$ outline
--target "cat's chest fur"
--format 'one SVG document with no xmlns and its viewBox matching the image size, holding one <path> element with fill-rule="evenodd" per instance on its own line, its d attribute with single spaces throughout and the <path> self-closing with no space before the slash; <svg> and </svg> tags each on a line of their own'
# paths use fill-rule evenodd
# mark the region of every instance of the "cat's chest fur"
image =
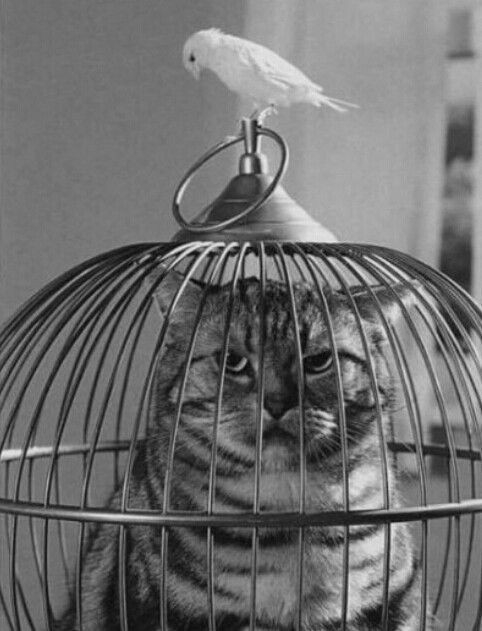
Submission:
<svg viewBox="0 0 482 631">
<path fill-rule="evenodd" d="M 293 532 L 293 543 L 258 547 L 257 567 L 263 570 L 257 573 L 256 586 L 256 610 L 258 619 L 277 628 L 287 629 L 296 628 L 300 589 L 302 593 L 303 611 L 302 618 L 304 631 L 322 631 L 329 626 L 330 621 L 339 620 L 341 612 L 344 576 L 340 569 L 343 565 L 344 547 L 343 536 L 338 528 L 335 532 L 320 528 L 307 528 L 300 546 L 299 531 Z M 349 595 L 347 602 L 347 621 L 353 621 L 368 602 L 373 600 L 383 587 L 383 551 L 386 534 L 383 526 L 375 527 L 370 525 L 354 530 L 347 550 L 350 566 L 346 587 Z M 412 571 L 412 550 L 404 542 L 408 538 L 405 524 L 398 524 L 392 527 L 390 535 L 394 547 L 398 546 L 398 550 L 391 560 L 390 579 L 392 589 L 405 585 Z M 239 609 L 248 616 L 252 601 L 252 583 L 250 574 L 225 569 L 217 574 L 216 584 L 219 589 L 237 593 Z M 300 584 L 300 568 L 304 573 Z"/>
</svg>

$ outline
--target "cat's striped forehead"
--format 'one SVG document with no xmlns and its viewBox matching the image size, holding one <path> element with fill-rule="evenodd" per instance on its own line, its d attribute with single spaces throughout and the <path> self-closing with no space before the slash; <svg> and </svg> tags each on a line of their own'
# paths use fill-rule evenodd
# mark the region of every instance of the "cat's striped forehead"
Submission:
<svg viewBox="0 0 482 631">
<path fill-rule="evenodd" d="M 350 298 L 345 294 L 326 287 L 322 288 L 306 283 L 293 283 L 291 289 L 284 283 L 268 280 L 262 293 L 259 280 L 249 279 L 239 282 L 234 297 L 230 329 L 231 343 L 236 341 L 250 352 L 258 348 L 260 339 L 260 322 L 264 321 L 265 344 L 281 352 L 283 348 L 290 353 L 296 352 L 295 334 L 298 330 L 301 349 L 303 353 L 310 347 L 327 348 L 331 346 L 330 337 L 332 332 L 338 350 L 349 349 L 352 354 L 363 358 L 365 355 L 363 337 L 370 346 L 384 340 L 386 336 L 373 302 L 365 293 L 354 298 Z M 389 311 L 392 306 L 385 305 L 387 321 L 391 318 Z"/>
<path fill-rule="evenodd" d="M 386 331 L 400 316 L 400 304 L 409 305 L 411 300 L 411 292 L 403 286 L 354 287 L 349 289 L 349 293 L 304 282 L 295 282 L 290 285 L 280 281 L 268 280 L 263 284 L 257 278 L 239 279 L 236 285 L 212 286 L 206 291 L 206 287 L 194 282 L 183 283 L 183 290 L 172 314 L 168 308 L 183 279 L 178 275 L 167 279 L 160 287 L 155 296 L 161 315 L 170 313 L 168 335 L 179 342 L 188 337 L 187 333 L 199 319 L 198 341 L 206 347 L 221 344 L 228 314 L 230 319 L 230 343 L 237 340 L 238 345 L 244 345 L 249 351 L 258 347 L 261 336 L 260 325 L 264 323 L 264 338 L 267 344 L 294 349 L 296 331 L 298 330 L 302 348 L 314 340 L 318 346 L 328 346 L 332 331 L 338 348 L 350 348 L 352 353 L 362 355 L 366 336 L 368 343 L 375 344 L 386 339 Z"/>
<path fill-rule="evenodd" d="M 262 294 L 259 281 L 248 279 L 239 283 L 235 297 L 234 310 L 232 324 L 237 329 L 245 330 L 248 335 L 254 327 L 258 327 L 262 318 L 265 323 L 266 331 L 271 341 L 275 342 L 292 338 L 295 325 L 293 312 L 295 312 L 296 322 L 302 339 L 306 338 L 312 328 L 319 329 L 324 326 L 323 307 L 322 300 L 318 292 L 314 287 L 307 284 L 296 283 L 292 285 L 292 295 L 287 285 L 276 281 L 266 281 L 265 290 Z"/>
</svg>

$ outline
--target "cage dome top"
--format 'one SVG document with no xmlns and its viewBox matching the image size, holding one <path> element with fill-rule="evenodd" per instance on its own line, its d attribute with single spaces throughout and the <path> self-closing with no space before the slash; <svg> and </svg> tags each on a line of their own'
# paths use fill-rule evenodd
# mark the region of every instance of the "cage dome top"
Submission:
<svg viewBox="0 0 482 631">
<path fill-rule="evenodd" d="M 174 236 L 174 241 L 189 241 L 194 238 L 211 241 L 236 241 L 240 242 L 266 240 L 308 242 L 332 242 L 337 240 L 331 232 L 316 221 L 294 200 L 290 197 L 280 183 L 286 170 L 289 154 L 287 145 L 281 136 L 272 130 L 261 126 L 257 120 L 252 118 L 244 118 L 241 123 L 241 131 L 239 135 L 228 138 L 218 144 L 201 157 L 189 170 L 179 184 L 174 197 L 173 212 L 182 229 Z M 190 222 L 185 220 L 180 211 L 180 202 L 187 186 L 198 169 L 211 158 L 228 147 L 243 142 L 244 150 L 239 162 L 239 174 L 233 178 L 219 196 L 198 214 L 195 220 Z M 266 157 L 259 152 L 259 143 L 261 135 L 270 138 L 278 145 L 280 152 L 280 162 L 274 177 L 267 174 Z"/>
</svg>

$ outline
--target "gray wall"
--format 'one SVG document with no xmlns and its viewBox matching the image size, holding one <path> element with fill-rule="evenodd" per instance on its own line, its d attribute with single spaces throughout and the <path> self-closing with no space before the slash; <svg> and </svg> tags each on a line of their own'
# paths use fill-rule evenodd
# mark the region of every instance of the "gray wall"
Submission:
<svg viewBox="0 0 482 631">
<path fill-rule="evenodd" d="M 474 232 L 473 239 L 475 244 L 473 258 L 473 293 L 475 298 L 482 303 L 482 178 L 480 177 L 482 162 L 482 79 L 476 84 L 476 110 L 475 114 L 476 126 L 475 153 L 475 171 L 480 176 L 474 178 Z M 482 5 L 480 4 L 474 12 L 474 33 L 473 40 L 475 47 L 476 59 L 475 76 L 482 78 Z"/>
<path fill-rule="evenodd" d="M 2 3 L 3 33 L 1 84 L 1 129 L 2 137 L 0 253 L 0 319 L 56 274 L 94 254 L 132 241 L 169 240 L 175 225 L 170 215 L 170 202 L 174 188 L 189 163 L 218 138 L 232 131 L 235 115 L 235 100 L 214 79 L 196 83 L 182 68 L 180 57 L 184 40 L 195 30 L 215 23 L 238 33 L 243 25 L 243 3 L 183 0 L 92 0 L 8 0 Z M 208 172 L 206 189 L 216 188 L 216 173 Z M 228 174 L 222 161 L 217 167 L 222 181 Z"/>
</svg>

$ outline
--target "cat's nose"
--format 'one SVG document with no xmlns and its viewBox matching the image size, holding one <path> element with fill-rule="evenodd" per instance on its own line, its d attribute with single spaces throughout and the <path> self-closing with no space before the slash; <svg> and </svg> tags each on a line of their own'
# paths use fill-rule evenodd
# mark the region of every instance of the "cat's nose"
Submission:
<svg viewBox="0 0 482 631">
<path fill-rule="evenodd" d="M 264 407 L 267 412 L 276 420 L 280 419 L 286 412 L 296 406 L 298 402 L 297 396 L 291 396 L 286 397 L 274 398 L 265 399 L 264 403 Z"/>
</svg>

